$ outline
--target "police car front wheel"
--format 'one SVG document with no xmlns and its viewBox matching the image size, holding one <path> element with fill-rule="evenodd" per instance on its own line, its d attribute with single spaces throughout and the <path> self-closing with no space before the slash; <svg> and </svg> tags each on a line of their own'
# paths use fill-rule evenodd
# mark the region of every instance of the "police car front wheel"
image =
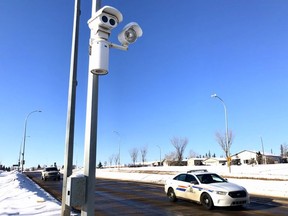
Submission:
<svg viewBox="0 0 288 216">
<path fill-rule="evenodd" d="M 203 193 L 201 197 L 201 203 L 205 208 L 209 210 L 213 209 L 214 206 L 213 201 L 209 194 L 205 193 Z"/>
</svg>

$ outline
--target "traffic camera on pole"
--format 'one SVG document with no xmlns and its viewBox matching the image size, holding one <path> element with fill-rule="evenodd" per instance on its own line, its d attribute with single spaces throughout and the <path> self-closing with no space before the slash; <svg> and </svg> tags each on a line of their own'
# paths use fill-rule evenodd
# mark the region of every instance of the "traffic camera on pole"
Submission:
<svg viewBox="0 0 288 216">
<path fill-rule="evenodd" d="M 111 47 L 123 50 L 127 50 L 129 44 L 134 43 L 138 37 L 141 37 L 143 33 L 141 28 L 137 23 L 133 22 L 126 25 L 118 36 L 118 40 L 120 41 L 121 45 L 115 44 L 108 41 L 112 29 L 114 29 L 123 19 L 122 13 L 115 8 L 110 6 L 105 6 L 97 11 L 88 21 L 88 25 L 91 31 L 89 44 L 90 44 L 89 50 L 90 60 L 89 67 L 89 71 L 96 75 L 104 75 L 108 73 L 109 61 L 109 50 Z"/>
</svg>

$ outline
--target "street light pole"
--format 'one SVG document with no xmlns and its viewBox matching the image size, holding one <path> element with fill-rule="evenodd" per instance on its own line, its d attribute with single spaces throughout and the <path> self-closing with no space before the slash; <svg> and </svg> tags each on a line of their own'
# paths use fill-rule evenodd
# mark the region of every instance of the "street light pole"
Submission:
<svg viewBox="0 0 288 216">
<path fill-rule="evenodd" d="M 161 149 L 159 145 L 155 145 L 159 148 L 160 154 L 160 159 L 159 163 L 161 166 Z"/>
<path fill-rule="evenodd" d="M 120 132 L 114 131 L 113 132 L 118 135 L 119 139 L 118 146 L 118 168 L 120 168 L 120 163 L 121 165 L 120 158 L 120 147 L 121 137 L 119 133 Z"/>
<path fill-rule="evenodd" d="M 263 161 L 265 165 L 267 163 L 265 154 L 264 150 L 264 146 L 262 136 L 260 136 L 262 147 Z"/>
<path fill-rule="evenodd" d="M 23 173 L 25 161 L 24 155 L 25 157 L 25 150 L 26 138 L 27 122 L 28 119 L 30 115 L 36 112 L 42 112 L 39 110 L 35 110 L 31 112 L 26 116 L 24 127 L 23 143 L 22 159 L 22 166 L 21 170 Z"/>
<path fill-rule="evenodd" d="M 228 162 L 229 172 L 231 172 L 231 167 L 230 162 L 231 164 L 230 153 L 229 143 L 228 132 L 228 122 L 227 111 L 226 106 L 222 98 L 221 98 L 215 94 L 211 95 L 212 98 L 218 98 L 221 102 L 223 104 L 225 117 L 225 123 L 226 131 L 225 135 L 226 139 L 226 146 L 227 156 L 228 158 L 227 157 Z"/>
</svg>

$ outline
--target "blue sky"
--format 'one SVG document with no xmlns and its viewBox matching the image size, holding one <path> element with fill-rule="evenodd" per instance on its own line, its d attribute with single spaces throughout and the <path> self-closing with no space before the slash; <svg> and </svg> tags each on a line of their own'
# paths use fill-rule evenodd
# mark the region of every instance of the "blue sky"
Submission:
<svg viewBox="0 0 288 216">
<path fill-rule="evenodd" d="M 159 160 L 159 145 L 163 157 L 174 150 L 170 142 L 172 137 L 187 137 L 189 142 L 184 155 L 188 156 L 190 150 L 202 155 L 209 152 L 218 156 L 225 155 L 215 139 L 215 131 L 225 132 L 224 108 L 220 101 L 210 98 L 211 94 L 215 93 L 223 99 L 227 107 L 229 127 L 235 136 L 231 150 L 232 154 L 244 150 L 262 150 L 260 137 L 262 137 L 265 150 L 280 155 L 280 145 L 287 142 L 288 105 L 287 101 L 288 39 L 288 2 L 284 0 L 156 0 L 135 1 L 131 0 L 102 0 L 102 6 L 109 5 L 118 9 L 123 14 L 124 20 L 111 32 L 110 41 L 117 43 L 117 35 L 126 24 L 132 21 L 139 23 L 143 30 L 143 35 L 127 52 L 114 49 L 110 50 L 109 75 L 99 77 L 99 89 L 97 163 L 108 161 L 110 156 L 117 154 L 119 142 L 121 151 L 121 163 L 131 163 L 129 152 L 132 148 L 148 147 L 147 160 Z M 18 162 L 19 152 L 23 137 L 24 123 L 27 114 L 34 110 L 41 110 L 41 113 L 34 113 L 28 117 L 25 157 L 27 167 L 40 165 L 63 164 L 64 159 L 67 107 L 74 1 L 62 0 L 39 1 L 35 0 L 1 0 L 0 5 L 0 96 L 1 100 L 0 123 L 0 163 L 9 166 Z M 82 0 L 81 7 L 76 112 L 74 164 L 83 165 L 86 101 L 87 93 L 89 29 L 86 21 L 91 17 L 91 1 Z"/>
</svg>

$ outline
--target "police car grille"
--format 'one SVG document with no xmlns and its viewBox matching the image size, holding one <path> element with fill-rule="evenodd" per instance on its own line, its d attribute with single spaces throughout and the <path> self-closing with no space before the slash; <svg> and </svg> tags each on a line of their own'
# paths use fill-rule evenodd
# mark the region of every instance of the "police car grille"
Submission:
<svg viewBox="0 0 288 216">
<path fill-rule="evenodd" d="M 229 196 L 233 198 L 239 198 L 246 197 L 246 191 L 232 191 L 234 192 L 229 192 Z"/>
</svg>

